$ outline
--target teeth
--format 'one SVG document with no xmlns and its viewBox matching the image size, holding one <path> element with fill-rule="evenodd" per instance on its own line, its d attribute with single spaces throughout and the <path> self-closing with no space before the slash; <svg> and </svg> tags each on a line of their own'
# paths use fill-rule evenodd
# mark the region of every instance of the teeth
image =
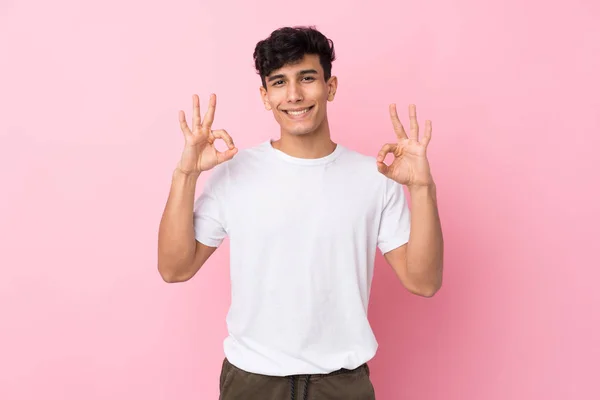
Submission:
<svg viewBox="0 0 600 400">
<path fill-rule="evenodd" d="M 309 109 L 308 108 L 301 111 L 294 111 L 288 110 L 287 112 L 288 114 L 296 116 L 301 115 L 307 112 L 308 112 Z"/>
</svg>

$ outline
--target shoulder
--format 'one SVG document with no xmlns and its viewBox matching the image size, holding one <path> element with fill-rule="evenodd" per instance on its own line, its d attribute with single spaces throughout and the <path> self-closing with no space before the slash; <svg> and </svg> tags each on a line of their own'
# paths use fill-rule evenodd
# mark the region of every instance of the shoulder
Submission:
<svg viewBox="0 0 600 400">
<path fill-rule="evenodd" d="M 375 165 L 376 158 L 369 155 L 366 155 L 358 151 L 348 147 L 342 145 L 343 151 L 341 157 L 344 161 L 348 162 L 357 166 L 364 167 L 369 167 Z"/>
<path fill-rule="evenodd" d="M 367 185 L 372 189 L 376 189 L 386 198 L 395 194 L 402 193 L 403 189 L 402 185 L 388 178 L 379 172 L 377 165 L 377 160 L 375 156 L 366 155 L 358 151 L 348 148 L 344 148 L 344 152 L 340 158 L 340 163 L 352 177 L 354 183 L 361 185 Z"/>
<path fill-rule="evenodd" d="M 232 179 L 236 179 L 241 174 L 249 170 L 252 165 L 260 165 L 266 158 L 267 149 L 264 142 L 258 144 L 244 149 L 240 149 L 236 155 L 230 160 L 213 168 L 210 172 L 210 176 L 207 178 L 207 182 L 212 186 L 225 187 Z"/>
<path fill-rule="evenodd" d="M 343 147 L 343 151 L 338 160 L 339 165 L 353 174 L 358 178 L 361 177 L 379 182 L 380 183 L 384 183 L 387 178 L 378 171 L 377 166 L 376 157 L 364 154 L 356 150 L 347 147 Z"/>
<path fill-rule="evenodd" d="M 222 165 L 226 165 L 230 173 L 238 170 L 241 168 L 248 168 L 248 166 L 254 163 L 265 160 L 268 154 L 267 142 L 260 142 L 260 143 L 247 148 L 241 149 L 238 152 L 232 159 Z"/>
</svg>

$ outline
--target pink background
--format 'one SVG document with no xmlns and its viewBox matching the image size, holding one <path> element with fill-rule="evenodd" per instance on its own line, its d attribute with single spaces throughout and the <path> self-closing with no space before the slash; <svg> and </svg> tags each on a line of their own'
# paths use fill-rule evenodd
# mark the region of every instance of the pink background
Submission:
<svg viewBox="0 0 600 400">
<path fill-rule="evenodd" d="M 2 186 L 0 236 L 0 400 L 216 399 L 229 295 L 227 241 L 191 282 L 170 285 L 163 282 L 156 269 L 157 230 L 174 169 L 184 142 L 176 121 L 179 108 L 191 113 L 191 95 L 198 92 L 204 105 L 212 91 L 219 96 L 215 128 L 226 128 L 241 149 L 278 135 L 276 122 L 261 106 L 252 56 L 255 43 L 282 25 L 313 24 L 334 40 L 338 56 L 332 71 L 340 78 L 338 96 L 329 108 L 334 141 L 374 156 L 382 144 L 394 139 L 386 105 L 397 101 L 405 123 L 408 103 L 417 103 L 420 120 L 433 119 L 433 136 L 429 155 L 437 185 L 446 245 L 444 288 L 431 300 L 409 295 L 379 255 L 370 312 L 381 350 L 372 362 L 372 376 L 379 400 L 408 399 L 480 400 L 511 399 L 599 399 L 600 311 L 598 244 L 598 151 L 600 128 L 600 8 L 597 1 L 478 1 L 474 0 L 282 2 L 210 1 L 4 1 L 0 2 L 0 166 Z"/>
</svg>

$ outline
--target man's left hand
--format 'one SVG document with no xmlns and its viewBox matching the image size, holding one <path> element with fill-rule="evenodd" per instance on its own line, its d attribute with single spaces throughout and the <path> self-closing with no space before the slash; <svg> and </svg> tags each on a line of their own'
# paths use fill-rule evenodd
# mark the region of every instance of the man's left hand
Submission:
<svg viewBox="0 0 600 400">
<path fill-rule="evenodd" d="M 397 138 L 397 143 L 388 143 L 383 146 L 377 157 L 377 166 L 380 173 L 397 182 L 410 188 L 414 187 L 427 186 L 433 184 L 429 163 L 427 159 L 426 150 L 431 138 L 432 126 L 430 119 L 425 122 L 425 131 L 420 141 L 419 138 L 419 130 L 416 113 L 416 105 L 409 105 L 410 135 L 407 135 L 401 122 L 398 116 L 395 104 L 391 104 L 389 108 L 392 122 Z M 394 159 L 389 166 L 384 163 L 385 158 L 388 153 L 393 153 Z"/>
</svg>

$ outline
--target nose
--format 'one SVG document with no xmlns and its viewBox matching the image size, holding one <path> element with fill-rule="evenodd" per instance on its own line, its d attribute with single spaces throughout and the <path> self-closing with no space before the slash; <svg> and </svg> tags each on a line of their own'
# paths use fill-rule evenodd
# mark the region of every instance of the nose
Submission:
<svg viewBox="0 0 600 400">
<path fill-rule="evenodd" d="M 297 83 L 290 82 L 288 85 L 287 98 L 288 103 L 294 103 L 301 102 L 303 99 L 301 89 Z"/>
</svg>

